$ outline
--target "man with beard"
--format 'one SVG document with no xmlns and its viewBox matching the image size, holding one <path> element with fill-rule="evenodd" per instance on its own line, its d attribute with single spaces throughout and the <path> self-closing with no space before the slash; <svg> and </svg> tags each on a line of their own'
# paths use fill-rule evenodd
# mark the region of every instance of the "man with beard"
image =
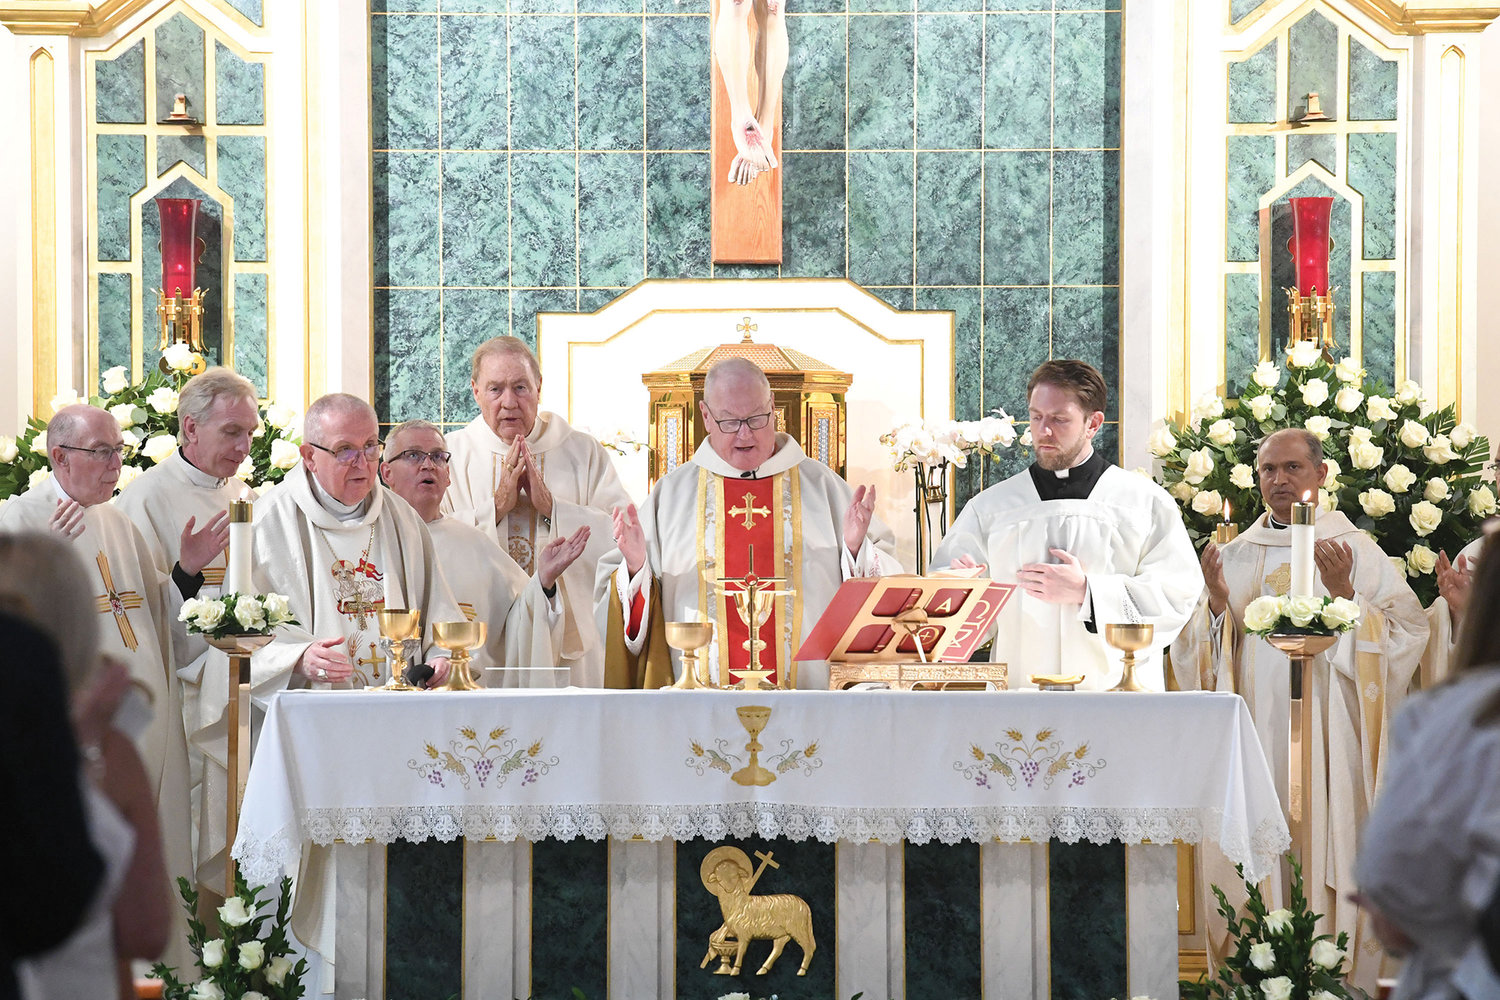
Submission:
<svg viewBox="0 0 1500 1000">
<path fill-rule="evenodd" d="M 1137 654 L 1137 680 L 1151 689 L 1164 689 L 1160 652 L 1188 619 L 1203 585 L 1202 575 L 1175 501 L 1148 478 L 1120 470 L 1094 449 L 1091 442 L 1103 424 L 1107 390 L 1099 372 L 1083 361 L 1054 359 L 1039 366 L 1028 383 L 1029 427 L 1037 459 L 1029 468 L 980 493 L 967 504 L 935 554 L 934 565 L 983 566 L 995 581 L 1016 583 L 1019 589 L 997 618 L 991 645 L 991 661 L 1009 664 L 1009 688 L 1028 687 L 1031 673 L 1082 674 L 1082 689 L 1105 689 L 1119 681 L 1121 654 L 1104 642 L 1106 624 L 1147 623 L 1154 625 L 1153 649 Z"/>
</svg>

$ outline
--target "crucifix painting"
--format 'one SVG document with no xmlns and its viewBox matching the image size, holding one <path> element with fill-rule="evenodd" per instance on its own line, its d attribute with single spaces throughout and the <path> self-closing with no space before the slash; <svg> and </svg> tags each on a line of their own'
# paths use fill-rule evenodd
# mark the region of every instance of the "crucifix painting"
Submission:
<svg viewBox="0 0 1500 1000">
<path fill-rule="evenodd" d="M 781 263 L 781 201 L 780 136 L 782 81 L 789 55 L 784 0 L 712 0 L 711 25 L 714 77 L 711 110 L 712 255 L 715 263 Z"/>
</svg>

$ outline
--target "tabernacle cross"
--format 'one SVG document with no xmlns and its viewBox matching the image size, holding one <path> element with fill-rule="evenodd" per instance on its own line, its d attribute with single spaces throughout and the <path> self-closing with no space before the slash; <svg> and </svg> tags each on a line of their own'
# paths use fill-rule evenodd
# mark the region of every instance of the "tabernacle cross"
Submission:
<svg viewBox="0 0 1500 1000">
<path fill-rule="evenodd" d="M 128 615 L 128 610 L 142 608 L 142 597 L 133 591 L 117 591 L 107 557 L 101 550 L 96 559 L 103 584 L 105 593 L 96 597 L 96 608 L 99 613 L 109 613 L 113 615 L 122 640 L 127 649 L 134 651 L 138 648 L 138 641 Z"/>
</svg>

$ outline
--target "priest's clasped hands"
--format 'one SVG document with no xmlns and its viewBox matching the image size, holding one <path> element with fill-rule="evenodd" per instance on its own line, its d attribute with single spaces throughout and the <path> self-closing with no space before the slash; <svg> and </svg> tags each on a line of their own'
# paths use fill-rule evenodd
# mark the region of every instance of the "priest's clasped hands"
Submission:
<svg viewBox="0 0 1500 1000">
<path fill-rule="evenodd" d="M 1065 549 L 1049 548 L 1049 553 L 1059 562 L 1053 563 L 1027 563 L 1017 571 L 1016 581 L 1027 595 L 1047 603 L 1082 605 L 1087 593 L 1087 579 L 1079 560 Z M 956 569 L 982 569 L 986 567 L 968 555 L 961 555 L 952 560 L 950 567 Z"/>
<path fill-rule="evenodd" d="M 542 518 L 550 520 L 553 515 L 553 497 L 542 476 L 534 455 L 527 444 L 524 437 L 518 434 L 514 438 L 508 454 L 500 460 L 499 481 L 494 491 L 496 525 L 514 509 L 523 493 L 528 496 L 531 504 Z"/>
</svg>

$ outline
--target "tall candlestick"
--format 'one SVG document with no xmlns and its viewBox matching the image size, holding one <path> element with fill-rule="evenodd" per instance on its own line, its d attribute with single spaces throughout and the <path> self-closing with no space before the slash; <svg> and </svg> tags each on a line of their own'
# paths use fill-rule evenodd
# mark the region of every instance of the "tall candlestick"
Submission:
<svg viewBox="0 0 1500 1000">
<path fill-rule="evenodd" d="M 229 506 L 229 541 L 227 573 L 225 578 L 224 593 L 253 594 L 255 589 L 252 580 L 253 550 L 252 503 L 244 500 L 233 500 Z"/>
<path fill-rule="evenodd" d="M 1292 504 L 1291 535 L 1291 564 L 1290 597 L 1315 595 L 1314 562 L 1315 529 L 1314 524 L 1314 503 L 1305 500 Z"/>
</svg>

